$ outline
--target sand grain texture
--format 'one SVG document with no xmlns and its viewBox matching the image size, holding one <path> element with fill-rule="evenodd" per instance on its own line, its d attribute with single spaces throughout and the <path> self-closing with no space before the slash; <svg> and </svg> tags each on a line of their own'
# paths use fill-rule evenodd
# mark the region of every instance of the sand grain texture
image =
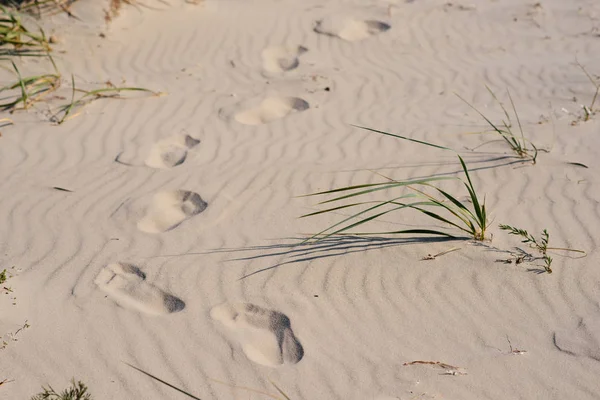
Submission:
<svg viewBox="0 0 600 400">
<path fill-rule="evenodd" d="M 58 67 L 87 88 L 108 80 L 165 92 L 166 96 L 120 101 L 107 99 L 88 105 L 80 115 L 57 127 L 49 123 L 44 106 L 10 116 L 16 125 L 2 128 L 0 151 L 0 269 L 14 267 L 20 271 L 7 282 L 14 294 L 0 296 L 0 334 L 15 332 L 27 320 L 31 326 L 0 352 L 0 379 L 15 379 L 0 386 L 1 399 L 26 399 L 48 384 L 59 389 L 73 377 L 87 383 L 95 399 L 175 399 L 179 394 L 123 364 L 129 362 L 203 399 L 267 399 L 242 387 L 275 394 L 271 379 L 293 400 L 438 399 L 517 399 L 590 400 L 599 398 L 600 242 L 600 116 L 572 125 L 595 91 L 574 60 L 600 75 L 600 4 L 594 0 L 497 1 L 389 0 L 204 0 L 199 6 L 176 0 L 143 2 L 151 7 L 125 7 L 107 28 L 104 24 L 101 1 L 81 0 L 72 6 L 81 21 L 58 15 L 45 22 L 48 31 L 60 36 Z M 299 220 L 300 215 L 321 209 L 318 198 L 297 196 L 347 185 L 448 174 L 461 174 L 455 154 L 359 130 L 350 124 L 380 129 L 458 149 L 471 169 L 473 181 L 493 218 L 491 243 L 448 242 L 418 238 L 332 238 L 315 246 L 288 247 L 302 233 L 317 232 L 349 215 L 346 210 Z M 518 162 L 502 142 L 483 144 L 496 136 L 467 134 L 487 129 L 483 120 L 453 94 L 458 93 L 496 122 L 505 116 L 484 87 L 487 83 L 507 105 L 506 87 L 510 89 L 527 137 L 542 150 L 535 166 Z M 503 264 L 519 241 L 496 228 L 498 223 L 512 224 L 536 234 L 547 228 L 552 246 L 584 249 L 587 257 L 552 251 L 554 274 L 537 274 L 541 263 Z M 374 231 L 441 227 L 410 212 L 387 216 L 364 229 Z M 418 360 L 445 363 L 468 373 L 452 375 L 435 364 L 403 365 Z M 444 189 L 464 200 L 467 194 L 458 182 L 443 182 Z M 42 64 L 26 61 L 21 73 L 35 73 Z M 455 247 L 461 249 L 426 262 L 420 259 Z"/>
</svg>

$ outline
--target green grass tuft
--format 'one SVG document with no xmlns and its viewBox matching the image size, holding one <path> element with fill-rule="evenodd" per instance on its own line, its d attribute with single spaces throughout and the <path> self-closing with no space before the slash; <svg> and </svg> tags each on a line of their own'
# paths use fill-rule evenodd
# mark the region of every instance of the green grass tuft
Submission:
<svg viewBox="0 0 600 400">
<path fill-rule="evenodd" d="M 420 234 L 442 236 L 452 238 L 457 238 L 454 234 L 445 230 L 425 229 L 413 229 L 372 233 L 347 233 L 352 229 L 391 213 L 409 209 L 415 210 L 430 218 L 448 225 L 476 240 L 484 240 L 486 231 L 489 224 L 485 202 L 477 193 L 473 184 L 467 167 L 463 159 L 458 156 L 466 181 L 453 176 L 448 176 L 402 181 L 391 180 L 387 182 L 350 186 L 314 193 L 306 196 L 325 196 L 335 194 L 333 198 L 321 202 L 318 204 L 337 203 L 349 199 L 354 200 L 368 194 L 380 191 L 391 191 L 401 189 L 408 189 L 409 193 L 393 195 L 391 199 L 383 201 L 357 201 L 350 204 L 345 204 L 300 216 L 305 217 L 314 216 L 350 208 L 362 208 L 361 210 L 305 240 L 305 242 L 313 240 L 318 241 L 334 235 L 344 234 L 357 235 L 390 234 Z M 464 186 L 471 204 L 459 201 L 456 197 L 438 187 L 434 183 L 439 181 L 460 179 Z M 445 150 L 452 150 L 446 147 L 390 133 L 362 127 L 357 127 L 373 132 Z"/>
<path fill-rule="evenodd" d="M 51 49 L 49 42 L 43 30 L 39 28 L 39 34 L 25 27 L 22 15 L 10 8 L 0 5 L 0 59 L 11 56 L 46 56 Z"/>
<path fill-rule="evenodd" d="M 525 138 L 520 119 L 516 107 L 509 90 L 507 88 L 507 93 L 519 130 L 520 134 L 516 136 L 513 132 L 513 123 L 509 114 L 503 103 L 499 100 L 495 93 L 486 85 L 486 88 L 492 96 L 495 101 L 499 104 L 504 113 L 505 117 L 500 125 L 494 123 L 474 106 L 458 94 L 455 95 L 481 116 L 492 129 L 492 131 L 500 135 L 518 157 L 530 159 L 535 164 L 537 159 L 538 151 L 537 147 L 531 142 Z M 528 143 L 531 147 L 531 149 L 528 148 Z"/>
<path fill-rule="evenodd" d="M 79 380 L 77 383 L 73 380 L 72 382 L 72 386 L 66 389 L 60 393 L 56 392 L 51 386 L 44 387 L 42 392 L 32 397 L 31 400 L 92 400 L 91 395 L 87 392 L 88 390 L 87 386 Z"/>
</svg>

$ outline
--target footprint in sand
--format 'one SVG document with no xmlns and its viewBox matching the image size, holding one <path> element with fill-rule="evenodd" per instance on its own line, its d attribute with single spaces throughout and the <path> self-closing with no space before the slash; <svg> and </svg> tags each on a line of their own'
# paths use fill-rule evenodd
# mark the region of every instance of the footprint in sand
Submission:
<svg viewBox="0 0 600 400">
<path fill-rule="evenodd" d="M 308 51 L 309 50 L 302 46 L 274 46 L 263 50 L 262 54 L 263 66 L 264 70 L 271 73 L 281 73 L 292 70 L 298 67 L 299 63 L 299 56 Z"/>
<path fill-rule="evenodd" d="M 152 202 L 148 208 L 145 216 L 137 224 L 138 229 L 144 232 L 151 233 L 161 233 L 173 229 L 187 219 L 202 212 L 206 209 L 208 204 L 197 193 L 183 190 L 170 191 L 160 192 L 154 195 Z"/>
<path fill-rule="evenodd" d="M 335 16 L 333 17 L 328 17 L 316 22 L 314 29 L 315 32 L 326 35 L 333 36 L 352 42 L 362 40 L 374 35 L 387 31 L 392 27 L 389 24 L 375 20 L 364 20 L 347 17 L 341 17 Z"/>
<path fill-rule="evenodd" d="M 553 337 L 553 342 L 557 349 L 570 355 L 590 358 L 600 362 L 600 319 L 586 319 L 582 318 L 574 329 L 563 330 L 554 332 Z"/>
<path fill-rule="evenodd" d="M 309 103 L 302 99 L 295 97 L 267 97 L 257 105 L 255 100 L 238 105 L 238 111 L 234 113 L 234 119 L 238 122 L 247 125 L 256 125 L 265 124 L 285 117 L 292 113 L 299 112 L 309 109 Z"/>
<path fill-rule="evenodd" d="M 151 149 L 145 161 L 146 165 L 153 168 L 170 168 L 182 164 L 186 159 L 188 151 L 200 143 L 200 141 L 186 134 L 184 135 L 175 135 L 161 140 L 155 143 Z"/>
<path fill-rule="evenodd" d="M 240 343 L 243 351 L 250 360 L 259 364 L 271 367 L 275 367 L 284 364 L 294 364 L 300 361 L 304 354 L 303 348 L 293 333 L 289 318 L 285 315 L 279 312 L 266 309 L 247 303 L 225 303 L 212 309 L 210 314 L 213 319 L 219 321 L 229 329 Z"/>
<path fill-rule="evenodd" d="M 112 263 L 103 268 L 95 279 L 94 283 L 122 307 L 132 309 L 143 312 L 148 314 L 159 315 L 169 314 L 183 310 L 185 306 L 184 302 L 178 298 L 165 292 L 153 285 L 145 281 L 146 277 L 144 273 L 134 265 L 123 263 Z"/>
</svg>

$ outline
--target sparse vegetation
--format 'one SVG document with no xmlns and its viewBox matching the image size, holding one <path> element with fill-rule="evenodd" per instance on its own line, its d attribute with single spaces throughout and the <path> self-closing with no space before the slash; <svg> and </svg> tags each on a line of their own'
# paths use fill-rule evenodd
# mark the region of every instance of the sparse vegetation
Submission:
<svg viewBox="0 0 600 400">
<path fill-rule="evenodd" d="M 60 393 L 56 392 L 51 386 L 43 387 L 43 391 L 35 396 L 31 397 L 31 400 L 92 400 L 91 396 L 88 392 L 87 386 L 81 381 L 75 382 L 75 380 L 72 380 L 72 385 Z"/>
<path fill-rule="evenodd" d="M 292 400 L 289 396 L 270 379 L 268 380 L 271 384 L 279 393 L 283 398 L 266 392 L 245 387 L 240 387 L 216 380 L 213 379 L 213 381 L 235 388 L 247 391 L 260 394 L 265 395 L 275 400 Z M 128 363 L 125 364 L 151 378 L 156 381 L 181 393 L 185 395 L 190 398 L 197 400 L 201 400 L 200 398 L 193 395 L 188 392 L 161 379 L 143 370 Z M 36 398 L 31 400 L 37 400 Z"/>
<path fill-rule="evenodd" d="M 487 85 L 487 89 L 495 101 L 499 104 L 505 115 L 506 119 L 502 121 L 501 125 L 494 123 L 474 106 L 458 94 L 456 94 L 459 98 L 482 117 L 492 129 L 492 131 L 500 135 L 518 157 L 531 160 L 534 165 L 537 159 L 538 151 L 537 147 L 530 141 L 526 139 L 523 131 L 521 122 L 515 105 L 509 90 L 507 88 L 507 93 L 519 130 L 520 135 L 513 134 L 513 123 L 509 114 L 504 105 Z"/>
<path fill-rule="evenodd" d="M 143 370 L 128 363 L 124 363 L 134 369 L 155 380 L 162 384 L 167 386 L 185 395 L 190 398 L 197 400 L 201 400 L 201 399 L 165 381 Z"/>
<path fill-rule="evenodd" d="M 586 69 L 583 65 L 578 62 L 576 63 L 583 72 L 594 87 L 595 91 L 589 106 L 583 105 L 582 104 L 582 108 L 584 112 L 584 116 L 581 118 L 584 122 L 589 120 L 591 118 L 596 114 L 595 105 L 597 99 L 600 92 L 600 82 L 598 81 L 598 77 L 594 78 Z"/>
<path fill-rule="evenodd" d="M 152 95 L 158 96 L 162 93 L 157 93 L 145 88 L 131 87 L 117 87 L 107 81 L 107 87 L 89 91 L 77 89 L 75 85 L 74 77 L 72 77 L 72 95 L 70 103 L 59 107 L 59 108 L 52 118 L 52 122 L 59 124 L 61 124 L 67 120 L 74 117 L 79 114 L 71 114 L 74 109 L 82 107 L 98 99 L 118 98 L 122 99 L 121 92 L 142 92 L 149 93 Z M 78 92 L 83 93 L 79 99 L 75 99 L 75 93 Z"/>
<path fill-rule="evenodd" d="M 509 234 L 519 236 L 522 238 L 522 243 L 526 243 L 531 245 L 537 249 L 541 253 L 544 264 L 544 268 L 547 273 L 552 273 L 551 265 L 553 260 L 547 253 L 549 240 L 549 234 L 546 229 L 542 230 L 541 239 L 539 240 L 525 230 L 507 225 L 502 224 L 499 225 L 500 229 L 507 231 Z"/>
<path fill-rule="evenodd" d="M 49 42 L 43 30 L 38 27 L 39 33 L 35 33 L 31 30 L 25 27 L 22 21 L 22 17 L 18 12 L 14 11 L 7 7 L 0 5 L 0 57 L 23 56 L 46 56 L 51 49 Z"/>
<path fill-rule="evenodd" d="M 24 325 L 16 331 L 13 334 L 12 332 L 5 335 L 1 338 L 2 343 L 0 345 L 0 350 L 2 350 L 6 348 L 11 342 L 17 342 L 18 340 L 17 336 L 20 335 L 18 334 L 31 326 L 28 322 L 29 321 L 25 321 Z"/>
<path fill-rule="evenodd" d="M 54 15 L 60 13 L 66 13 L 70 16 L 73 16 L 69 7 L 78 0 L 1 0 L 0 4 L 12 7 L 21 12 L 27 13 L 38 17 Z"/>
<path fill-rule="evenodd" d="M 553 272 L 551 267 L 553 260 L 548 254 L 548 250 L 556 250 L 581 253 L 585 255 L 586 251 L 568 248 L 564 248 L 548 247 L 549 241 L 549 234 L 545 228 L 542 232 L 540 239 L 536 238 L 527 231 L 523 229 L 517 228 L 509 225 L 501 224 L 499 228 L 506 231 L 510 234 L 522 237 L 522 243 L 528 244 L 534 248 L 540 253 L 541 257 L 534 257 L 527 253 L 526 252 L 517 258 L 517 264 L 524 261 L 533 261 L 537 259 L 542 259 L 544 262 L 544 272 L 551 273 Z"/>
<path fill-rule="evenodd" d="M 11 113 L 19 109 L 27 109 L 37 102 L 42 100 L 44 96 L 57 90 L 61 82 L 60 74 L 47 74 L 27 77 L 23 77 L 16 65 L 12 61 L 12 65 L 16 73 L 18 79 L 16 82 L 0 88 L 0 93 L 6 92 L 7 96 L 2 99 L 8 101 L 0 104 L 0 108 L 4 111 L 10 111 Z"/>
<path fill-rule="evenodd" d="M 318 204 L 339 203 L 345 200 L 364 196 L 375 192 L 406 188 L 411 191 L 384 201 L 362 201 L 346 204 L 307 214 L 301 217 L 317 216 L 321 214 L 334 212 L 344 209 L 363 207 L 361 211 L 352 215 L 305 240 L 321 240 L 331 236 L 347 232 L 356 227 L 391 213 L 406 209 L 415 210 L 435 220 L 440 221 L 467 234 L 471 238 L 477 240 L 484 240 L 488 224 L 488 220 L 485 202 L 477 193 L 470 177 L 468 169 L 462 157 L 458 156 L 466 180 L 451 176 L 446 176 L 402 181 L 398 181 L 388 178 L 388 182 L 350 186 L 314 193 L 306 196 L 317 196 L 336 195 L 336 197 L 321 202 Z M 462 182 L 467 192 L 471 204 L 459 201 L 456 197 L 436 186 L 434 182 L 457 179 Z M 444 236 L 454 238 L 453 234 L 442 230 L 422 229 L 408 229 L 404 230 L 372 233 L 349 233 L 353 235 L 391 234 L 423 234 Z M 374 132 L 446 150 L 452 150 L 445 147 L 397 135 L 368 128 L 358 127 Z M 416 201 L 407 202 L 408 198 Z M 444 214 L 438 212 L 443 210 Z"/>
<path fill-rule="evenodd" d="M 0 88 L 0 94 L 4 95 L 0 102 L 0 110 L 12 113 L 18 110 L 27 110 L 40 101 L 48 100 L 48 95 L 60 89 L 62 81 L 62 75 L 59 71 L 50 53 L 52 49 L 46 36 L 40 27 L 38 35 L 25 27 L 18 12 L 0 5 L 0 56 L 8 57 L 11 63 L 17 79 L 13 82 Z M 118 87 L 107 81 L 107 87 L 91 90 L 83 90 L 76 87 L 74 77 L 71 78 L 72 90 L 71 103 L 59 106 L 54 111 L 50 110 L 50 121 L 59 124 L 77 115 L 74 110 L 99 99 L 116 98 L 123 98 L 121 92 L 143 92 L 155 95 L 161 94 L 144 88 L 132 87 Z M 30 56 L 47 57 L 53 69 L 52 73 L 24 77 L 12 58 L 16 56 Z M 29 10 L 35 7 L 40 12 L 47 11 L 51 8 L 69 12 L 68 7 L 75 1 L 33 1 L 29 2 L 21 2 L 16 6 L 21 10 Z M 76 100 L 75 92 L 83 94 Z M 2 122 L 13 122 L 2 118 Z"/>
</svg>

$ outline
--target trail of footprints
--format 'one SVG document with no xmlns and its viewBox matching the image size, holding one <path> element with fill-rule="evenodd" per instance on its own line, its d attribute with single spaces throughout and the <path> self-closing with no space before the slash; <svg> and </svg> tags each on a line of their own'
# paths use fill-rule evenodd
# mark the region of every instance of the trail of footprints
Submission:
<svg viewBox="0 0 600 400">
<path fill-rule="evenodd" d="M 248 359 L 263 366 L 273 367 L 300 362 L 304 355 L 304 349 L 295 335 L 289 318 L 279 311 L 266 309 L 250 303 L 226 303 L 215 307 L 210 312 L 211 318 L 225 329 L 226 335 L 239 345 Z M 182 311 L 186 306 L 184 301 L 148 281 L 144 272 L 133 264 L 120 262 L 107 265 L 99 272 L 94 281 L 97 287 L 118 305 L 126 309 L 156 316 L 164 316 Z M 158 234 L 172 230 L 181 224 L 204 211 L 208 205 L 198 193 L 185 190 L 173 190 L 156 193 L 143 216 L 137 223 L 137 228 L 144 233 Z M 259 125 L 266 124 L 309 109 L 309 103 L 300 97 L 272 95 L 242 101 L 223 115 L 243 125 Z M 390 25 L 376 20 L 364 20 L 333 16 L 316 22 L 313 30 L 317 33 L 353 42 L 362 40 L 390 29 Z M 184 163 L 190 151 L 201 141 L 185 133 L 161 139 L 152 146 L 144 162 L 145 166 L 157 169 L 171 169 Z M 283 45 L 265 48 L 261 55 L 264 74 L 283 75 L 298 68 L 301 56 L 309 50 L 301 45 L 287 46 Z"/>
</svg>

